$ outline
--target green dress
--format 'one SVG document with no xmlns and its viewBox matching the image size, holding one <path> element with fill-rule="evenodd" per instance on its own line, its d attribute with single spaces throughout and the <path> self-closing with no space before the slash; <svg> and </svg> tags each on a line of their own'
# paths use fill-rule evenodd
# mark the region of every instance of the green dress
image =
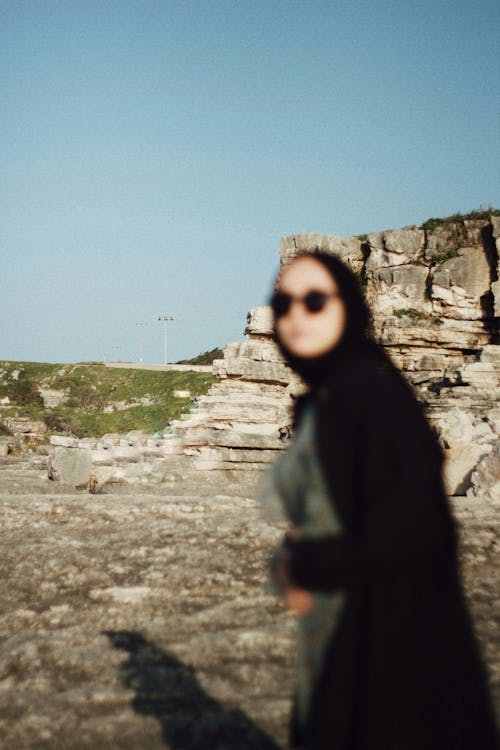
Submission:
<svg viewBox="0 0 500 750">
<path fill-rule="evenodd" d="M 289 449 L 278 458 L 266 473 L 260 483 L 259 494 L 266 518 L 272 522 L 290 523 L 307 538 L 337 535 L 342 532 L 342 525 L 329 496 L 319 461 L 315 436 L 315 404 L 308 404 L 302 415 L 298 429 L 293 438 Z M 316 685 L 320 677 L 325 655 L 340 615 L 345 597 L 341 591 L 331 593 L 312 592 L 314 605 L 310 612 L 298 618 L 297 682 L 295 696 L 296 721 L 305 727 Z M 274 563 L 287 552 L 281 544 L 273 556 Z"/>
</svg>

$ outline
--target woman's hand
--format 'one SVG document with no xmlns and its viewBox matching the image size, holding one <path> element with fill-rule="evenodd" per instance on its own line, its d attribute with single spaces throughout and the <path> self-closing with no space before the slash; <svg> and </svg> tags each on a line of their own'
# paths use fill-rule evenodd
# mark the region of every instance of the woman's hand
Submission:
<svg viewBox="0 0 500 750">
<path fill-rule="evenodd" d="M 313 607 L 313 598 L 311 593 L 305 589 L 295 588 L 289 588 L 283 592 L 283 600 L 286 608 L 295 614 L 300 615 L 304 615 L 310 612 Z"/>
<path fill-rule="evenodd" d="M 294 526 L 290 526 L 285 532 L 285 539 L 293 542 L 295 541 L 299 541 L 303 539 L 303 535 L 301 531 Z"/>
<path fill-rule="evenodd" d="M 289 585 L 282 593 L 284 604 L 286 608 L 295 614 L 300 615 L 304 615 L 310 612 L 313 607 L 313 599 L 311 594 L 308 590 Z M 285 539 L 293 542 L 300 541 L 303 537 L 302 531 L 292 526 L 285 531 Z"/>
</svg>

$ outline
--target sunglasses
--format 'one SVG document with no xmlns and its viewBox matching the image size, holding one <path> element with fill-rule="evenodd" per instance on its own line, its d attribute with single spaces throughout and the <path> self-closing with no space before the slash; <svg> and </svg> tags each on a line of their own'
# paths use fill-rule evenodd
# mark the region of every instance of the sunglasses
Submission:
<svg viewBox="0 0 500 750">
<path fill-rule="evenodd" d="M 322 311 L 329 300 L 336 297 L 340 296 L 338 292 L 334 292 L 328 293 L 315 290 L 311 290 L 305 295 L 301 297 L 293 296 L 285 292 L 276 291 L 271 297 L 270 304 L 276 319 L 287 315 L 293 302 L 298 302 L 305 306 L 306 310 L 310 313 L 318 313 Z"/>
</svg>

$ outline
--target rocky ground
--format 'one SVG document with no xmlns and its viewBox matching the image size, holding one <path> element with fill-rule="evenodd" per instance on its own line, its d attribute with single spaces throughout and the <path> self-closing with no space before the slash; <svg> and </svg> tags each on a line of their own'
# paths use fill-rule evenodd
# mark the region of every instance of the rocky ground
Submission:
<svg viewBox="0 0 500 750">
<path fill-rule="evenodd" d="M 8 750 L 27 748 L 115 749 L 274 748 L 285 743 L 290 687 L 292 683 L 293 621 L 264 589 L 266 560 L 278 534 L 261 520 L 248 486 L 186 481 L 166 493 L 105 495 L 76 494 L 42 478 L 42 461 L 35 467 L 4 458 L 0 478 L 1 545 L 3 584 L 0 594 L 0 746 Z"/>
<path fill-rule="evenodd" d="M 293 677 L 294 623 L 265 588 L 267 557 L 279 533 L 260 519 L 252 485 L 243 481 L 231 485 L 207 471 L 152 493 L 99 495 L 77 493 L 45 479 L 44 458 L 18 459 L 5 457 L 0 466 L 0 540 L 3 580 L 0 592 L 0 746 L 6 750 L 38 749 L 211 750 L 284 748 Z M 494 565 L 496 522 L 493 514 L 478 516 L 473 507 L 459 510 L 467 525 L 464 546 L 467 589 L 494 684 L 499 685 L 499 644 L 495 629 L 495 596 L 500 584 L 499 567 Z"/>
</svg>

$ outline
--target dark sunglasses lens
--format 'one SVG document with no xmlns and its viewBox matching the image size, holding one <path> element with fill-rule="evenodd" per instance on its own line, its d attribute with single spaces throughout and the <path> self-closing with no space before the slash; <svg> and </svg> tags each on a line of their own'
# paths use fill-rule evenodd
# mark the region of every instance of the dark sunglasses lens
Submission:
<svg viewBox="0 0 500 750">
<path fill-rule="evenodd" d="M 271 306 L 273 310 L 275 317 L 278 318 L 287 314 L 290 308 L 292 300 L 291 296 L 287 294 L 281 292 L 277 292 L 272 296 L 271 301 Z"/>
<path fill-rule="evenodd" d="M 323 309 L 327 301 L 328 297 L 325 293 L 317 291 L 311 291 L 305 296 L 304 300 L 307 310 L 312 313 L 319 312 Z"/>
</svg>

